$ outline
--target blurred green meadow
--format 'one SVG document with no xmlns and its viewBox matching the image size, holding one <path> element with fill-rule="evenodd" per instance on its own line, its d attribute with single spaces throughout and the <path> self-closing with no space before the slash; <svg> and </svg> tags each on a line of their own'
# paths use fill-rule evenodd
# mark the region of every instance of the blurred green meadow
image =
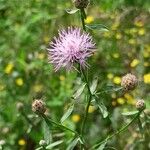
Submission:
<svg viewBox="0 0 150 150">
<path fill-rule="evenodd" d="M 43 124 L 41 119 L 34 114 L 31 109 L 31 104 L 34 99 L 43 99 L 48 108 L 47 112 L 51 118 L 59 122 L 64 113 L 72 103 L 72 96 L 76 90 L 81 87 L 81 81 L 76 71 L 67 72 L 63 69 L 55 73 L 53 66 L 48 63 L 47 54 L 47 48 L 53 37 L 58 35 L 58 30 L 70 26 L 77 26 L 82 27 L 79 12 L 72 14 L 68 14 L 65 10 L 75 8 L 70 0 L 0 0 L 0 143 L 4 150 L 33 150 L 39 147 L 39 141 L 44 138 Z M 93 37 L 97 47 L 97 52 L 89 60 L 90 67 L 89 72 L 90 82 L 92 83 L 98 77 L 98 90 L 100 93 L 100 98 L 105 105 L 109 114 L 105 119 L 98 108 L 93 105 L 90 106 L 88 119 L 86 139 L 89 139 L 89 145 L 95 144 L 98 141 L 104 139 L 107 135 L 120 128 L 124 123 L 128 122 L 131 118 L 122 115 L 123 112 L 136 110 L 135 105 L 137 99 L 144 99 L 146 103 L 146 112 L 150 117 L 150 24 L 150 0 L 91 0 L 91 3 L 86 10 L 87 14 L 86 25 L 98 24 L 102 24 L 106 26 L 108 30 L 104 29 L 88 30 Z M 109 143 L 110 147 L 114 147 L 118 150 L 146 150 L 149 141 L 139 142 L 140 135 L 138 130 L 134 130 L 136 124 L 132 124 L 127 131 L 112 139 Z M 75 130 L 80 130 L 81 122 L 83 118 L 85 102 L 85 95 L 84 93 L 75 100 L 75 106 L 73 112 L 63 124 Z M 138 87 L 132 92 L 125 93 L 121 93 L 117 91 L 120 86 L 122 76 L 130 72 L 138 77 L 139 83 Z M 51 138 L 51 142 L 63 139 L 62 144 L 51 149 L 63 150 L 67 150 L 67 145 L 71 140 L 71 133 L 67 131 L 54 130 Z M 16 106 L 18 102 L 24 103 L 24 112 L 33 122 L 36 126 L 35 130 L 18 110 Z M 79 150 L 78 145 L 75 149 Z"/>
</svg>

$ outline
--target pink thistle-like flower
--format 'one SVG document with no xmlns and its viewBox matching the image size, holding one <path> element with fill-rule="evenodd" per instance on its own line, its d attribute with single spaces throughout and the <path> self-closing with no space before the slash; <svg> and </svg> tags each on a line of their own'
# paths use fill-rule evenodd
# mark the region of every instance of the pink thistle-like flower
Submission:
<svg viewBox="0 0 150 150">
<path fill-rule="evenodd" d="M 88 67 L 88 63 L 86 62 L 87 58 L 91 56 L 95 51 L 95 44 L 92 39 L 92 38 L 88 33 L 84 32 L 82 32 L 80 28 L 78 28 L 68 27 L 68 29 L 59 31 L 59 35 L 58 38 L 54 37 L 54 42 L 53 40 L 50 44 L 50 48 L 48 48 L 48 58 L 51 64 L 52 63 L 54 65 L 55 69 L 55 71 L 59 70 L 61 67 L 65 67 L 68 70 L 72 70 L 70 69 L 75 68 L 74 65 L 76 63 L 81 64 L 79 65 L 83 68 Z"/>
</svg>

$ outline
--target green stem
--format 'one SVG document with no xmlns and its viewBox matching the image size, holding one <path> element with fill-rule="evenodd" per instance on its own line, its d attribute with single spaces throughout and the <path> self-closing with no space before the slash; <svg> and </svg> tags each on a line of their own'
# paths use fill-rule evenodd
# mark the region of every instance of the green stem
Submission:
<svg viewBox="0 0 150 150">
<path fill-rule="evenodd" d="M 144 138 L 144 136 L 143 129 L 141 121 L 139 117 L 138 118 L 138 122 L 139 130 L 141 133 Z"/>
<path fill-rule="evenodd" d="M 24 111 L 21 112 L 21 113 L 28 122 L 28 123 L 32 125 L 32 127 L 36 127 L 35 126 L 33 123 L 28 117 Z"/>
<path fill-rule="evenodd" d="M 83 69 L 81 71 L 83 75 L 84 79 L 86 83 L 87 88 L 89 93 L 89 95 L 88 104 L 87 102 L 85 113 L 83 121 L 81 128 L 81 134 L 83 138 L 83 135 L 86 121 L 87 120 L 89 107 L 92 99 L 92 95 L 89 84 L 87 77 Z"/>
<path fill-rule="evenodd" d="M 105 142 L 111 139 L 115 136 L 121 133 L 127 129 L 136 119 L 138 119 L 141 113 L 141 110 L 131 121 L 119 130 L 113 134 L 108 136 L 108 137 L 103 140 L 97 144 L 96 144 L 90 149 L 95 149 L 96 148 Z"/>
<path fill-rule="evenodd" d="M 81 19 L 84 32 L 85 30 L 86 32 L 86 28 L 85 24 L 84 19 L 86 19 L 86 14 L 84 9 L 80 9 Z"/>
<path fill-rule="evenodd" d="M 57 123 L 52 120 L 43 114 L 41 114 L 44 119 L 48 125 L 49 124 L 51 123 L 62 129 L 63 128 L 65 130 L 67 130 L 77 135 L 79 134 L 75 131 L 67 127 Z"/>
</svg>

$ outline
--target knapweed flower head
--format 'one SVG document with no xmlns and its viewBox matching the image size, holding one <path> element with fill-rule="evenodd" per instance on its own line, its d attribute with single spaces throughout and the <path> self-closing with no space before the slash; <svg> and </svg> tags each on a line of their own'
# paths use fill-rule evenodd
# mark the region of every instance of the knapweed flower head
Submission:
<svg viewBox="0 0 150 150">
<path fill-rule="evenodd" d="M 50 48 L 48 48 L 48 58 L 50 62 L 54 65 L 55 69 L 55 71 L 59 70 L 61 67 L 65 67 L 68 70 L 72 70 L 70 69 L 75 68 L 74 65 L 76 63 L 81 64 L 79 65 L 83 68 L 88 67 L 88 63 L 86 62 L 87 58 L 91 56 L 95 51 L 95 44 L 92 39 L 92 38 L 88 33 L 84 32 L 82 32 L 80 28 L 78 28 L 68 27 L 68 29 L 59 31 L 59 35 L 57 39 L 55 36 L 54 41 L 53 40 L 50 44 Z"/>
<path fill-rule="evenodd" d="M 136 108 L 139 110 L 144 110 L 146 108 L 145 101 L 142 99 L 141 99 L 137 101 L 136 104 Z"/>
<path fill-rule="evenodd" d="M 37 99 L 33 101 L 32 106 L 32 111 L 35 113 L 40 114 L 44 114 L 46 110 L 46 108 L 45 104 L 42 100 L 38 99 L 40 100 Z"/>
<path fill-rule="evenodd" d="M 121 84 L 121 85 L 126 91 L 130 90 L 134 90 L 138 84 L 138 80 L 136 76 L 130 73 L 126 74 L 126 75 L 122 77 Z"/>
<path fill-rule="evenodd" d="M 89 2 L 89 0 L 73 0 L 74 3 L 76 8 L 80 9 L 85 8 L 88 6 Z"/>
</svg>

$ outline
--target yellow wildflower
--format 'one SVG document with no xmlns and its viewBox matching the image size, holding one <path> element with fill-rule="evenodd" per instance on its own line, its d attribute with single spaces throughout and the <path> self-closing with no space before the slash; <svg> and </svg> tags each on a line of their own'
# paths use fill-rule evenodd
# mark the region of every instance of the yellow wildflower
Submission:
<svg viewBox="0 0 150 150">
<path fill-rule="evenodd" d="M 136 101 L 130 94 L 127 93 L 123 96 L 127 99 L 127 103 L 130 104 L 134 105 Z"/>
<path fill-rule="evenodd" d="M 117 29 L 119 26 L 120 25 L 119 22 L 115 22 L 112 26 L 111 29 L 113 30 L 117 30 Z"/>
<path fill-rule="evenodd" d="M 43 89 L 43 85 L 37 84 L 33 87 L 33 89 L 35 92 L 39 92 Z"/>
<path fill-rule="evenodd" d="M 15 81 L 18 86 L 22 86 L 24 83 L 23 79 L 21 78 L 17 78 Z"/>
<path fill-rule="evenodd" d="M 117 93 L 113 93 L 112 92 L 111 97 L 115 99 L 117 97 L 116 94 Z"/>
<path fill-rule="evenodd" d="M 5 86 L 1 84 L 0 85 L 0 91 L 3 91 L 5 88 Z"/>
<path fill-rule="evenodd" d="M 112 79 L 114 75 L 112 73 L 108 73 L 107 76 L 108 79 Z"/>
<path fill-rule="evenodd" d="M 131 67 L 135 67 L 139 64 L 139 60 L 138 59 L 134 59 L 131 63 L 130 65 Z"/>
<path fill-rule="evenodd" d="M 113 78 L 113 82 L 116 84 L 120 84 L 121 82 L 121 78 L 117 76 Z"/>
<path fill-rule="evenodd" d="M 129 39 L 128 43 L 129 41 L 129 44 L 134 45 L 136 44 L 136 40 L 134 39 Z"/>
<path fill-rule="evenodd" d="M 120 33 L 116 33 L 115 37 L 116 37 L 117 40 L 120 40 L 122 38 L 122 34 Z"/>
<path fill-rule="evenodd" d="M 143 28 L 139 29 L 138 34 L 140 35 L 144 35 L 146 31 L 144 30 L 146 29 Z"/>
<path fill-rule="evenodd" d="M 114 53 L 113 56 L 115 58 L 119 58 L 120 57 L 119 53 Z"/>
<path fill-rule="evenodd" d="M 139 20 L 136 20 L 134 23 L 134 25 L 138 27 L 142 27 L 144 24 L 145 23 Z"/>
<path fill-rule="evenodd" d="M 85 23 L 88 24 L 92 23 L 94 21 L 94 17 L 92 16 L 87 16 L 86 20 L 85 18 Z"/>
<path fill-rule="evenodd" d="M 144 80 L 144 83 L 149 84 L 150 84 L 150 73 L 146 74 L 143 76 Z"/>
<path fill-rule="evenodd" d="M 117 100 L 118 104 L 122 104 L 121 105 L 125 103 L 125 99 L 123 98 L 117 98 Z"/>
<path fill-rule="evenodd" d="M 66 80 L 65 79 L 65 76 L 61 75 L 60 75 L 59 79 L 62 81 Z"/>
<path fill-rule="evenodd" d="M 104 32 L 103 35 L 104 37 L 109 38 L 111 37 L 111 32 L 107 31 L 109 32 Z"/>
<path fill-rule="evenodd" d="M 37 58 L 42 60 L 43 59 L 45 58 L 45 54 L 43 53 L 38 53 L 38 54 Z"/>
<path fill-rule="evenodd" d="M 27 142 L 23 139 L 20 139 L 18 142 L 18 143 L 20 146 L 24 146 L 26 143 Z"/>
<path fill-rule="evenodd" d="M 49 41 L 49 36 L 44 36 L 44 39 L 43 39 L 45 43 L 48 43 Z"/>
<path fill-rule="evenodd" d="M 138 32 L 138 29 L 136 28 L 132 28 L 128 31 L 131 32 L 129 33 L 133 35 Z"/>
<path fill-rule="evenodd" d="M 149 67 L 150 66 L 149 62 L 144 62 L 144 66 L 147 67 Z"/>
<path fill-rule="evenodd" d="M 71 116 L 73 117 L 71 118 L 73 122 L 77 123 L 77 122 L 81 121 L 79 120 L 81 119 L 79 114 L 75 114 Z"/>
<path fill-rule="evenodd" d="M 90 113 L 94 112 L 96 108 L 94 107 L 96 106 L 91 106 L 90 104 L 88 111 L 88 113 Z"/>
<path fill-rule="evenodd" d="M 5 69 L 4 71 L 6 74 L 10 74 L 12 71 L 14 67 L 14 64 L 12 63 L 8 63 L 8 64 Z"/>
<path fill-rule="evenodd" d="M 150 56 L 150 52 L 149 52 L 146 50 L 144 50 L 143 55 L 145 58 L 149 58 Z"/>
</svg>

